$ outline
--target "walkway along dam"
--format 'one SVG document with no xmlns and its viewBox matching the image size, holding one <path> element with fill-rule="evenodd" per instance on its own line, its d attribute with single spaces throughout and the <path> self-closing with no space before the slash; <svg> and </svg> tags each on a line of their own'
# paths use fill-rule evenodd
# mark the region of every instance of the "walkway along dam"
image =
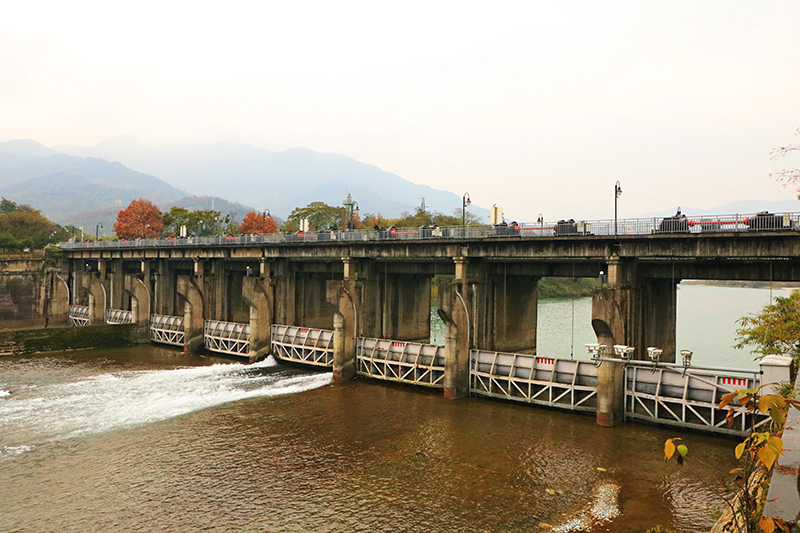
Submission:
<svg viewBox="0 0 800 533">
<path fill-rule="evenodd" d="M 724 413 L 715 409 L 721 395 L 738 388 L 789 379 L 789 358 L 774 356 L 762 360 L 761 371 L 692 367 L 690 351 L 676 352 L 676 287 L 682 279 L 721 280 L 800 281 L 800 218 L 797 214 L 684 219 L 641 219 L 510 226 L 468 226 L 395 231 L 375 230 L 61 244 L 66 257 L 64 271 L 52 272 L 48 294 L 51 317 L 75 325 L 135 323 L 142 338 L 183 347 L 188 353 L 204 348 L 254 361 L 271 353 L 278 359 L 333 368 L 334 380 L 346 380 L 358 375 L 442 389 L 445 398 L 456 399 L 472 394 L 596 413 L 598 424 L 612 426 L 627 418 L 733 434 L 745 434 L 750 424 L 741 411 L 733 428 L 726 427 Z M 536 353 L 538 280 L 543 277 L 599 277 L 602 285 L 594 292 L 591 321 L 598 343 L 589 346 L 593 361 L 559 359 Z M 445 325 L 445 346 L 430 346 L 431 279 L 438 275 L 454 276 L 454 282 L 439 286 L 438 313 Z"/>
</svg>

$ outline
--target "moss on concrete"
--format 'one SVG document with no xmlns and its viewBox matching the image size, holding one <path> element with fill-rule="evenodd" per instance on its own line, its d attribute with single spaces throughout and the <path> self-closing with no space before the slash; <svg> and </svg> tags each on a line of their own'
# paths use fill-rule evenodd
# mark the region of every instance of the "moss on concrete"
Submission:
<svg viewBox="0 0 800 533">
<path fill-rule="evenodd" d="M 0 331 L 0 356 L 7 355 L 15 355 L 68 350 L 94 348 L 112 348 L 138 344 L 137 339 L 137 324 L 129 325 L 104 325 L 4 331 Z"/>
</svg>

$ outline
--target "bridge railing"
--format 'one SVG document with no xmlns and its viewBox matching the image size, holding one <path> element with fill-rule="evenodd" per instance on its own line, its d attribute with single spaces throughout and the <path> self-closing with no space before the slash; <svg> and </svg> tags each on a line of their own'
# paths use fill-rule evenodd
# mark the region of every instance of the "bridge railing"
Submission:
<svg viewBox="0 0 800 533">
<path fill-rule="evenodd" d="M 227 235 L 200 237 L 153 239 L 113 240 L 60 243 L 61 248 L 70 249 L 203 246 L 291 243 L 310 242 L 419 240 L 432 239 L 481 239 L 499 237 L 543 238 L 588 235 L 606 236 L 619 235 L 640 235 L 686 233 L 694 234 L 703 233 L 800 230 L 800 213 L 783 213 L 777 214 L 763 212 L 751 214 L 710 215 L 686 217 L 682 215 L 664 217 L 598 220 L 562 220 L 550 222 L 523 223 L 516 226 L 512 224 L 432 227 L 367 229 L 249 235 Z"/>
<path fill-rule="evenodd" d="M 206 348 L 211 351 L 233 355 L 242 356 L 249 356 L 250 332 L 249 324 L 236 323 L 211 320 L 204 321 L 204 344 Z"/>
<path fill-rule="evenodd" d="M 333 331 L 329 330 L 272 324 L 271 329 L 271 354 L 278 359 L 317 366 L 332 367 L 333 363 Z"/>
<path fill-rule="evenodd" d="M 132 323 L 132 312 L 127 310 L 113 309 L 106 309 L 105 314 L 105 323 L 111 325 L 115 325 L 128 324 Z"/>
<path fill-rule="evenodd" d="M 592 362 L 569 359 L 561 359 L 536 355 L 470 350 L 470 393 L 485 396 L 542 405 L 569 410 L 595 412 L 597 405 L 597 369 Z"/>
<path fill-rule="evenodd" d="M 68 311 L 68 325 L 73 326 L 84 326 L 89 325 L 89 306 L 70 305 Z"/>
<path fill-rule="evenodd" d="M 150 316 L 150 340 L 154 342 L 179 346 L 183 346 L 185 341 L 184 316 L 158 315 L 154 314 Z"/>
<path fill-rule="evenodd" d="M 728 407 L 723 410 L 718 408 L 722 396 L 737 389 L 758 387 L 761 383 L 760 370 L 743 370 L 703 367 L 691 367 L 687 369 L 675 364 L 654 364 L 641 361 L 631 361 L 626 367 L 625 413 L 627 418 L 683 427 L 691 427 L 708 431 L 738 435 L 749 434 L 752 417 L 741 406 L 735 409 L 732 427 L 728 427 L 726 419 Z M 765 423 L 769 417 L 755 414 L 757 427 Z"/>
<path fill-rule="evenodd" d="M 440 346 L 418 343 L 380 339 L 358 337 L 356 348 L 356 370 L 358 374 L 378 379 L 401 382 L 431 387 L 444 388 L 444 374 L 445 362 L 444 347 Z"/>
</svg>

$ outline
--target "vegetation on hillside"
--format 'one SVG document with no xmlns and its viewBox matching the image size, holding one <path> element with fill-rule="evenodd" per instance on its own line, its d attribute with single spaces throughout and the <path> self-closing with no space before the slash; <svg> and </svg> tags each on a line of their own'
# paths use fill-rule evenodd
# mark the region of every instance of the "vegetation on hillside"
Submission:
<svg viewBox="0 0 800 533">
<path fill-rule="evenodd" d="M 69 236 L 67 230 L 43 216 L 40 211 L 28 205 L 20 205 L 3 197 L 0 201 L 0 250 L 8 252 L 16 252 L 28 249 L 43 249 L 47 244 L 66 240 Z"/>
</svg>

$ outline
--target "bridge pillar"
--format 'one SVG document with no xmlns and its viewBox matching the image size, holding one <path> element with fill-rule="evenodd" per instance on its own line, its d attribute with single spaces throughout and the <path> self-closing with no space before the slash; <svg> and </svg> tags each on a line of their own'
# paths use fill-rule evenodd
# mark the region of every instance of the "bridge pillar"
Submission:
<svg viewBox="0 0 800 533">
<path fill-rule="evenodd" d="M 193 278 L 189 276 L 178 276 L 176 286 L 176 293 L 184 300 L 184 353 L 192 354 L 197 353 L 204 343 L 204 303 L 201 289 L 199 288 L 202 284 L 202 279 Z"/>
<path fill-rule="evenodd" d="M 268 355 L 270 350 L 271 308 L 272 299 L 271 294 L 271 287 L 268 280 L 255 277 L 244 277 L 241 297 L 250 309 L 249 323 L 250 327 L 250 346 L 249 359 L 252 363 Z"/>
<path fill-rule="evenodd" d="M 124 274 L 124 290 L 130 297 L 132 319 L 132 323 L 137 324 L 137 337 L 139 342 L 147 342 L 149 337 L 150 295 L 149 289 L 143 280 L 138 276 L 134 274 Z"/>
<path fill-rule="evenodd" d="M 470 303 L 475 296 L 470 288 L 457 280 L 452 284 L 439 286 L 438 293 L 439 306 L 438 313 L 445 326 L 445 356 L 444 397 L 450 399 L 459 399 L 469 395 L 469 357 L 473 340 L 471 336 Z"/>
<path fill-rule="evenodd" d="M 658 278 L 640 280 L 641 287 L 639 304 L 640 311 L 635 343 L 637 350 L 637 359 L 645 359 L 647 355 L 646 347 L 657 347 L 663 350 L 660 361 L 674 363 L 676 359 L 676 330 L 677 306 L 676 301 L 678 280 Z M 637 348 L 641 347 L 641 351 Z"/>
<path fill-rule="evenodd" d="M 107 269 L 106 278 L 108 282 L 108 298 L 107 307 L 111 309 L 124 309 L 123 302 L 123 290 L 125 283 L 123 271 L 123 263 L 122 259 L 112 259 L 107 262 Z"/>
<path fill-rule="evenodd" d="M 638 356 L 639 348 L 634 343 L 634 329 L 633 303 L 637 292 L 634 285 L 636 266 L 634 261 L 623 262 L 613 256 L 608 263 L 608 282 L 595 290 L 592 303 L 592 326 L 597 337 L 597 342 L 607 347 L 605 357 L 614 358 L 613 346 L 617 344 L 633 346 L 637 349 L 634 356 Z M 598 369 L 597 407 L 596 420 L 598 425 L 609 427 L 621 423 L 624 419 L 624 401 L 625 379 L 622 359 L 618 361 L 604 361 Z"/>
<path fill-rule="evenodd" d="M 71 299 L 69 286 L 67 282 L 68 274 L 56 271 L 48 271 L 46 281 L 47 287 L 45 317 L 59 325 L 64 325 L 68 323 L 68 315 Z"/>
<path fill-rule="evenodd" d="M 273 261 L 270 265 L 270 277 L 274 287 L 274 293 L 275 298 L 274 309 L 275 314 L 274 319 L 275 323 L 287 325 L 298 325 L 296 319 L 296 293 L 295 272 L 291 267 L 291 263 L 285 258 L 281 258 Z"/>
<path fill-rule="evenodd" d="M 338 382 L 353 378 L 356 373 L 356 345 L 358 333 L 358 319 L 360 304 L 358 297 L 359 289 L 355 280 L 329 280 L 326 285 L 327 302 L 335 308 L 333 315 L 334 344 L 333 365 L 333 379 Z"/>
<path fill-rule="evenodd" d="M 76 272 L 77 284 L 80 290 L 84 292 L 88 296 L 89 318 L 89 325 L 97 325 L 104 324 L 105 318 L 106 301 L 107 299 L 106 290 L 96 273 L 88 272 Z"/>
<path fill-rule="evenodd" d="M 181 314 L 182 310 L 175 309 L 175 298 L 176 290 L 174 273 L 170 267 L 168 259 L 164 258 L 158 260 L 157 265 L 157 270 L 155 274 L 155 304 L 156 314 L 169 315 L 174 315 Z"/>
</svg>

